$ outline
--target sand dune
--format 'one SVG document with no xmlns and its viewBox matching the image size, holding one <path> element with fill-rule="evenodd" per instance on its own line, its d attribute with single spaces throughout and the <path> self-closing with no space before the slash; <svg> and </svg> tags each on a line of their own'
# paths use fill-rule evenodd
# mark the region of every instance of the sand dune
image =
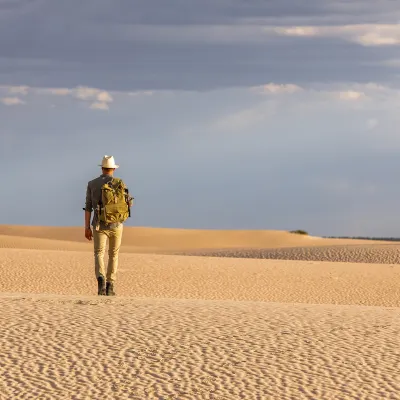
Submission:
<svg viewBox="0 0 400 400">
<path fill-rule="evenodd" d="M 120 261 L 116 298 L 97 296 L 93 264 L 92 244 L 77 236 L 82 234 L 81 228 L 2 227 L 0 231 L 0 399 L 71 399 L 234 400 L 238 399 L 283 400 L 364 400 L 400 399 L 400 264 L 396 263 L 397 246 L 363 241 L 326 240 L 270 231 L 196 231 L 128 228 Z M 178 251 L 192 253 L 204 251 L 213 257 L 163 254 Z M 286 260 L 253 258 L 258 252 Z"/>
<path fill-rule="evenodd" d="M 386 243 L 384 242 L 373 242 L 366 240 L 338 239 L 330 239 L 294 234 L 284 231 L 260 230 L 206 230 L 128 227 L 124 227 L 124 231 L 122 252 L 162 252 L 167 253 L 178 251 L 212 250 L 245 248 L 249 249 L 272 248 L 323 246 L 357 244 Z M 30 248 L 34 245 L 38 249 L 73 249 L 73 242 L 78 244 L 75 249 L 79 251 L 85 249 L 80 244 L 88 244 L 87 248 L 91 251 L 91 246 L 84 237 L 83 227 L 47 227 L 0 225 L 0 247 Z M 32 239 L 42 239 L 33 243 Z"/>
<path fill-rule="evenodd" d="M 74 241 L 45 239 L 33 237 L 28 237 L 12 236 L 0 235 L 0 248 L 28 249 L 40 251 L 43 250 L 70 251 L 74 251 L 93 252 L 93 242 Z M 121 251 L 123 253 L 132 253 L 143 252 L 145 253 L 160 252 L 160 248 L 153 248 L 149 246 L 144 247 L 124 245 Z"/>
<path fill-rule="evenodd" d="M 354 263 L 320 262 L 228 258 L 175 256 L 167 255 L 131 254 L 120 254 L 120 264 L 118 272 L 118 295 L 123 296 L 153 298 L 171 298 L 217 300 L 256 301 L 296 303 L 359 305 L 400 306 L 400 265 L 386 265 Z M 43 251 L 19 249 L 0 249 L 0 292 L 18 292 L 38 294 L 96 295 L 96 288 L 92 254 L 88 252 L 77 252 Z"/>
</svg>

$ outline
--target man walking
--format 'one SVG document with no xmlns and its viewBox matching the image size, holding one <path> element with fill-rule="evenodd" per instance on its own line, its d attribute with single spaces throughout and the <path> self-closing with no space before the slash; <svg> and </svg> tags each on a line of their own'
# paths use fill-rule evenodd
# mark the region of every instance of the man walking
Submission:
<svg viewBox="0 0 400 400">
<path fill-rule="evenodd" d="M 98 295 L 115 296 L 114 286 L 116 279 L 118 264 L 118 257 L 121 244 L 123 229 L 123 223 L 130 215 L 130 207 L 133 199 L 129 196 L 127 188 L 122 180 L 114 177 L 114 170 L 120 167 L 115 164 L 114 157 L 105 155 L 101 163 L 102 174 L 97 178 L 88 182 L 86 194 L 85 215 L 85 236 L 89 241 L 94 240 L 94 248 L 95 272 L 98 283 Z M 105 270 L 104 257 L 107 240 L 109 241 L 108 262 L 107 271 Z M 92 209 L 94 213 L 92 221 L 93 233 L 90 223 Z"/>
</svg>

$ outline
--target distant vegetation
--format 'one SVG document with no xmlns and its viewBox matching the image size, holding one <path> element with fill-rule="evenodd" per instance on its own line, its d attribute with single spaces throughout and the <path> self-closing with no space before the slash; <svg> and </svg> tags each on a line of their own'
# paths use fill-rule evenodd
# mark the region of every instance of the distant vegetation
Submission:
<svg viewBox="0 0 400 400">
<path fill-rule="evenodd" d="M 382 241 L 400 241 L 400 238 L 398 237 L 374 237 L 354 236 L 323 236 L 324 238 L 343 239 L 365 240 Z"/>
<path fill-rule="evenodd" d="M 303 230 L 293 230 L 295 231 L 290 231 L 290 233 L 305 235 L 309 235 L 307 234 L 309 233 Z"/>
</svg>

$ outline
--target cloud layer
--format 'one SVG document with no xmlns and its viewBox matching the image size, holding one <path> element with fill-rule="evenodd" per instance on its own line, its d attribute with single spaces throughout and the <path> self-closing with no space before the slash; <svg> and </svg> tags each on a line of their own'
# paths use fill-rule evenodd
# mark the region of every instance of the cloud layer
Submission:
<svg viewBox="0 0 400 400">
<path fill-rule="evenodd" d="M 84 103 L 89 109 L 100 110 L 109 110 L 109 106 L 114 100 L 114 96 L 145 96 L 152 95 L 152 92 L 115 92 L 111 93 L 100 89 L 87 87 L 65 88 L 40 88 L 25 86 L 0 86 L 0 101 L 5 105 L 20 105 L 29 103 L 30 102 L 26 99 L 31 96 L 33 103 L 35 96 L 43 96 L 68 97 Z M 24 100 L 21 99 L 22 96 Z"/>
<path fill-rule="evenodd" d="M 21 105 L 26 103 L 18 97 L 2 97 L 4 98 L 0 98 L 0 102 L 5 105 L 8 106 Z"/>
<path fill-rule="evenodd" d="M 263 2 L 256 0 L 241 1 L 237 0 L 172 0 L 167 4 L 160 0 L 89 0 L 83 3 L 77 0 L 64 3 L 47 0 L 33 1 L 22 0 L 17 2 L 0 1 L 0 84 L 45 87 L 98 87 L 107 91 L 202 90 L 242 86 L 257 86 L 269 81 L 281 84 L 305 85 L 314 82 L 350 82 L 366 83 L 371 81 L 399 86 L 399 73 L 398 60 L 400 35 L 399 30 L 400 10 L 395 1 L 356 0 L 345 2 L 330 0 L 312 0 L 300 3 L 294 0 Z M 111 102 L 94 101 L 104 107 Z"/>
</svg>

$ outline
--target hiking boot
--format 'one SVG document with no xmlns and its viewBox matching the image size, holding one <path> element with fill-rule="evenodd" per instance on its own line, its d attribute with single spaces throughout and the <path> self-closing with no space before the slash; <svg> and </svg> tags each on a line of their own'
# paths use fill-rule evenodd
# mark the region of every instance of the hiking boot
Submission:
<svg viewBox="0 0 400 400">
<path fill-rule="evenodd" d="M 97 279 L 98 283 L 98 295 L 106 295 L 106 287 L 104 278 L 101 276 L 100 275 Z"/>
<path fill-rule="evenodd" d="M 106 295 L 109 296 L 115 296 L 114 287 L 114 286 L 113 282 L 107 282 L 106 287 Z"/>
</svg>

